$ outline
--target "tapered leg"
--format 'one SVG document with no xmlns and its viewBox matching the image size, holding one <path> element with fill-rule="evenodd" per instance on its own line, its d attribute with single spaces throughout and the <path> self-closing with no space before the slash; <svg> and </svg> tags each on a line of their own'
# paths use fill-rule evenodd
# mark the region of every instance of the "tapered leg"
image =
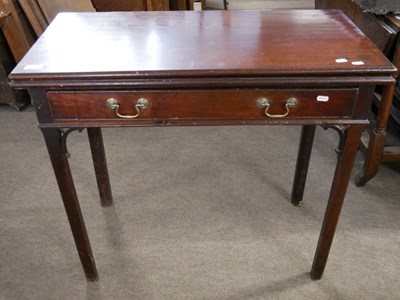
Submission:
<svg viewBox="0 0 400 300">
<path fill-rule="evenodd" d="M 88 281 L 94 281 L 98 279 L 98 275 L 90 244 L 81 211 L 71 173 L 67 157 L 62 146 L 62 134 L 57 129 L 49 128 L 41 128 L 42 132 L 44 136 L 56 178 L 62 198 L 69 222 L 78 252 L 86 277 Z"/>
<path fill-rule="evenodd" d="M 101 128 L 97 127 L 95 128 L 87 128 L 90 145 L 95 172 L 101 203 L 102 206 L 105 207 L 112 205 L 113 200 L 112 195 L 108 171 L 101 130 Z"/>
<path fill-rule="evenodd" d="M 395 89 L 395 83 L 389 85 L 384 87 L 382 98 L 377 117 L 376 122 L 376 126 L 371 133 L 367 150 L 364 164 L 363 169 L 360 174 L 357 175 L 355 183 L 358 186 L 362 186 L 375 176 L 378 171 L 385 145 L 386 141 L 386 129 L 388 121 L 390 115 L 390 111 L 394 95 Z"/>
<path fill-rule="evenodd" d="M 304 125 L 302 129 L 298 153 L 296 166 L 295 173 L 292 190 L 291 201 L 293 205 L 297 206 L 301 206 L 304 192 L 308 169 L 312 150 L 313 143 L 316 127 L 315 125 Z"/>
<path fill-rule="evenodd" d="M 338 160 L 327 206 L 315 255 L 310 275 L 312 279 L 321 279 L 327 260 L 342 206 L 345 195 L 348 185 L 353 165 L 355 159 L 364 125 L 351 125 L 348 129 L 343 151 Z"/>
</svg>

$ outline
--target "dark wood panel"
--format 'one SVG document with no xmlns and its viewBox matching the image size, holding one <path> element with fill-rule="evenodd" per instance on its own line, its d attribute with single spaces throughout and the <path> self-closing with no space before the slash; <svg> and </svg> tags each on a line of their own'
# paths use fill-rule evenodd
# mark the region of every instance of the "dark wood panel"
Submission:
<svg viewBox="0 0 400 300">
<path fill-rule="evenodd" d="M 147 9 L 147 1 L 145 0 L 120 0 L 116 1 L 102 0 L 91 0 L 92 3 L 94 8 L 99 12 L 110 11 L 146 11 Z"/>
<path fill-rule="evenodd" d="M 26 90 L 13 90 L 9 84 L 8 75 L 15 66 L 15 62 L 7 43 L 4 36 L 0 30 L 0 104 L 7 104 L 14 107 L 15 109 L 19 110 L 23 108 L 30 103 L 29 96 Z"/>
<path fill-rule="evenodd" d="M 25 73 L 31 82 L 35 75 L 54 78 L 55 73 L 60 81 L 63 75 L 79 77 L 83 72 L 85 76 L 105 78 L 108 73 L 110 77 L 126 73 L 133 78 L 165 76 L 166 77 L 205 76 L 209 77 L 228 76 L 251 76 L 295 75 L 297 76 L 339 74 L 380 74 L 384 71 L 395 70 L 388 60 L 379 54 L 379 50 L 339 11 L 297 10 L 278 10 L 276 11 L 235 11 L 191 12 L 185 11 L 169 12 L 134 12 L 130 13 L 116 12 L 107 13 L 59 14 L 49 28 L 14 71 L 11 78 L 23 78 Z M 53 33 L 61 30 L 65 33 L 61 37 L 53 39 Z M 337 63 L 339 58 L 346 58 L 346 63 Z M 80 26 L 64 26 L 75 23 Z M 107 40 L 103 37 L 107 31 Z"/>
<path fill-rule="evenodd" d="M 193 0 L 117 0 L 113 1 L 107 0 L 91 0 L 94 7 L 98 12 L 111 11 L 144 11 L 148 10 L 150 11 L 154 10 L 158 11 L 167 10 L 193 10 Z"/>
<path fill-rule="evenodd" d="M 32 30 L 26 17 L 23 13 L 21 8 L 18 2 L 14 0 L 15 1 L 0 1 L 0 10 L 2 16 L 0 26 L 3 33 L 6 39 L 11 51 L 16 62 L 19 62 L 22 58 L 28 51 L 36 39 L 36 37 Z"/>
<path fill-rule="evenodd" d="M 83 121 L 87 119 L 118 119 L 114 110 L 107 107 L 106 100 L 112 98 L 118 101 L 120 115 L 136 115 L 135 104 L 138 98 L 145 98 L 148 102 L 148 107 L 142 110 L 138 119 L 173 119 L 177 122 L 181 119 L 219 119 L 266 118 L 265 109 L 257 107 L 257 99 L 264 98 L 270 102 L 268 113 L 274 115 L 286 113 L 286 101 L 291 98 L 297 99 L 297 104 L 294 108 L 290 108 L 290 112 L 287 118 L 306 118 L 322 116 L 329 117 L 350 117 L 352 114 L 354 102 L 358 93 L 357 89 L 337 90 L 223 90 L 201 91 L 170 91 L 150 92 L 146 91 L 122 92 L 49 92 L 48 97 L 52 111 L 53 118 L 57 120 L 66 119 L 74 119 Z"/>
<path fill-rule="evenodd" d="M 396 35 L 395 31 L 373 14 L 364 12 L 362 8 L 356 3 L 351 0 L 316 0 L 315 5 L 317 9 L 339 9 L 343 11 L 362 31 L 379 49 L 385 53 L 388 53 L 392 45 Z"/>
</svg>

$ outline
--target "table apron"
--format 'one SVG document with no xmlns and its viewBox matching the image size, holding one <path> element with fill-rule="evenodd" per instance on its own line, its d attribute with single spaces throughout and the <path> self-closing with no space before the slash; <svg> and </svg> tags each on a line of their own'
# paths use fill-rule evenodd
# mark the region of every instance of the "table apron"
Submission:
<svg viewBox="0 0 400 300">
<path fill-rule="evenodd" d="M 79 126 L 87 124 L 138 126 L 185 125 L 273 124 L 308 123 L 319 122 L 322 118 L 326 121 L 341 121 L 348 122 L 352 118 L 355 105 L 359 92 L 359 88 L 341 88 L 339 89 L 264 89 L 194 90 L 167 90 L 157 91 L 139 90 L 95 91 L 50 91 L 46 93 L 47 103 L 49 107 L 51 123 L 60 124 L 71 124 Z"/>
</svg>

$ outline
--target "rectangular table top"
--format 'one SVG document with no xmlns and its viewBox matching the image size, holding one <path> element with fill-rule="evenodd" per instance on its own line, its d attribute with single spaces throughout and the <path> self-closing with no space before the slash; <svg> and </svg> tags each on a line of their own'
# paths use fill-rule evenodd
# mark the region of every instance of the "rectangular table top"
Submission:
<svg viewBox="0 0 400 300">
<path fill-rule="evenodd" d="M 392 74 L 397 70 L 346 16 L 338 10 L 274 10 L 270 11 L 187 11 L 141 12 L 77 13 L 60 13 L 11 74 L 10 78 L 14 81 L 32 81 L 53 78 L 106 78 L 118 75 L 133 78 L 194 77 L 265 76 L 384 75 Z"/>
</svg>

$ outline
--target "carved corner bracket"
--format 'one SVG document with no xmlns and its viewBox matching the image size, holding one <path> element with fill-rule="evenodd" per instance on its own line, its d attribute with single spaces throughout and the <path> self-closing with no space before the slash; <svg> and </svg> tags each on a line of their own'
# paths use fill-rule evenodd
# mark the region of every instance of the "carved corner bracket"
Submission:
<svg viewBox="0 0 400 300">
<path fill-rule="evenodd" d="M 74 131 L 78 131 L 81 132 L 85 129 L 83 128 L 59 128 L 58 131 L 60 135 L 60 141 L 63 153 L 66 158 L 68 158 L 72 155 L 68 152 L 66 141 L 67 143 L 67 138 L 70 133 Z"/>
<path fill-rule="evenodd" d="M 322 124 L 321 127 L 325 130 L 332 129 L 338 133 L 339 137 L 339 142 L 338 146 L 335 150 L 336 153 L 339 158 L 342 155 L 344 147 L 345 141 L 346 141 L 347 131 L 349 127 L 349 125 L 338 125 Z"/>
</svg>

